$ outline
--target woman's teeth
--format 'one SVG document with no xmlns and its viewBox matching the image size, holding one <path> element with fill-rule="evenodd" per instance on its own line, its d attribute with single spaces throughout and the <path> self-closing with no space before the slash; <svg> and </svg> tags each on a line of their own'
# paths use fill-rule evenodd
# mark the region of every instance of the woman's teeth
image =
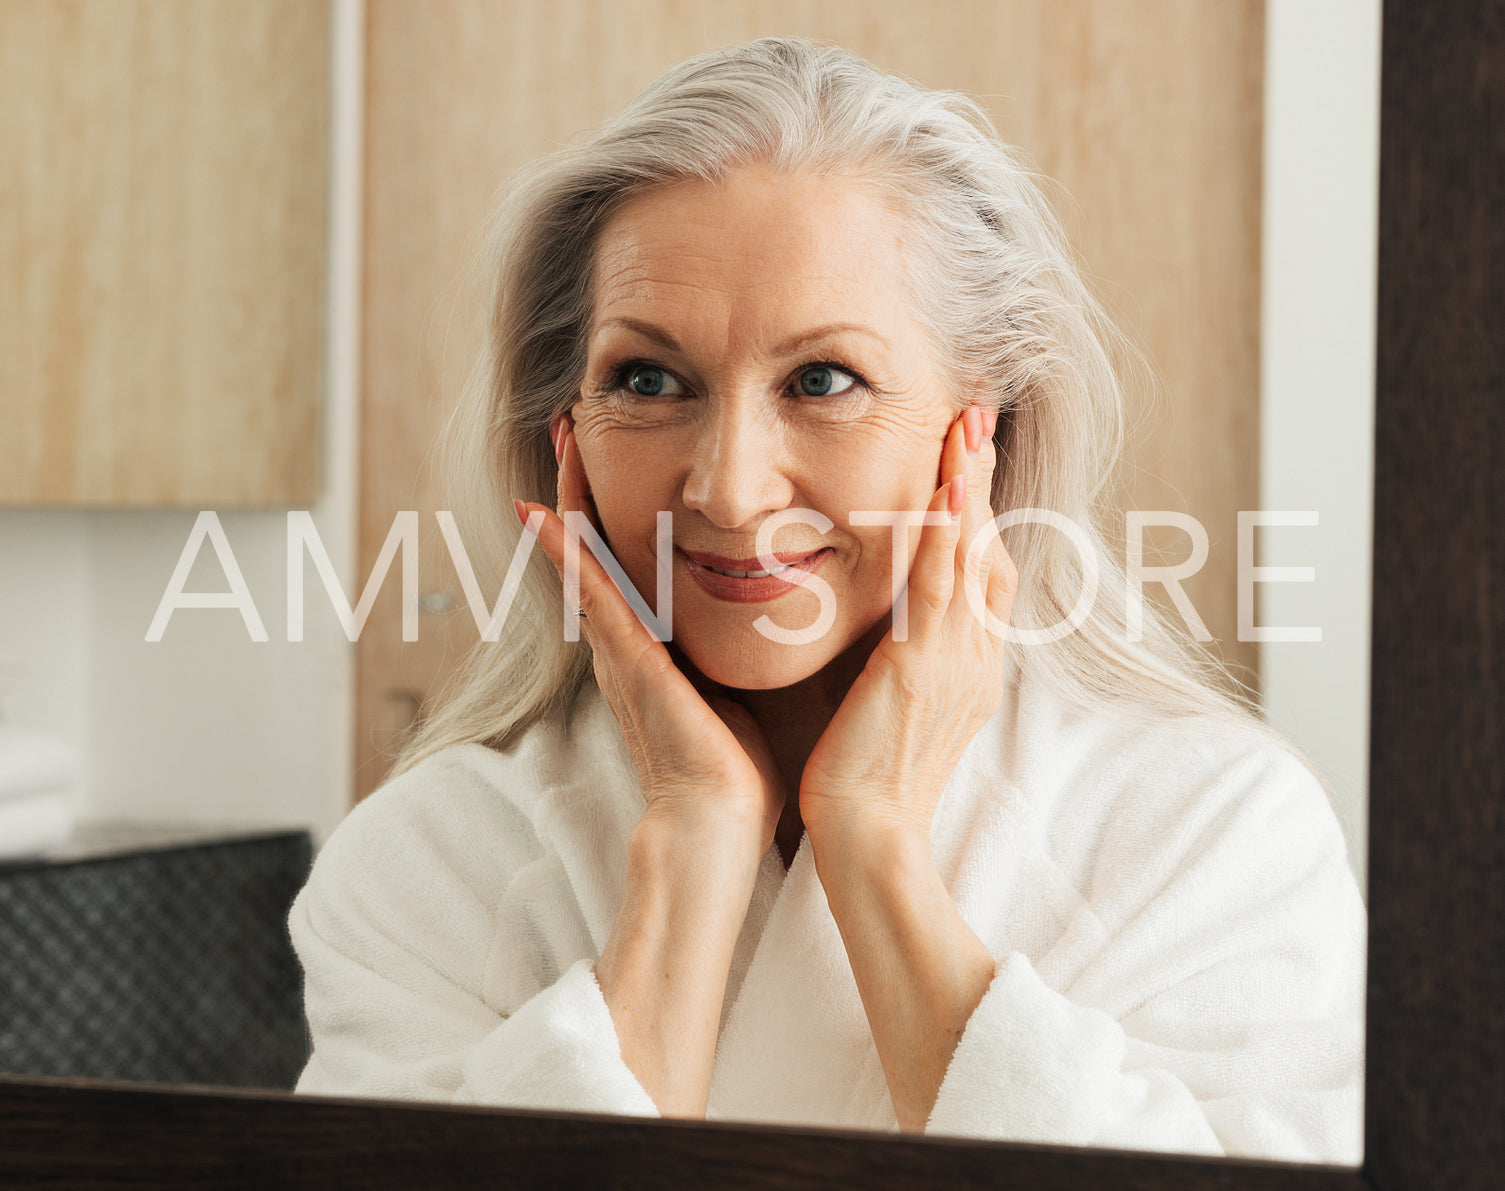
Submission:
<svg viewBox="0 0 1505 1191">
<path fill-rule="evenodd" d="M 757 579 L 780 573 L 791 568 L 793 564 L 776 567 L 772 570 L 759 570 L 747 571 L 727 570 L 708 566 L 705 568 L 727 576 L 745 579 L 750 578 Z"/>
</svg>

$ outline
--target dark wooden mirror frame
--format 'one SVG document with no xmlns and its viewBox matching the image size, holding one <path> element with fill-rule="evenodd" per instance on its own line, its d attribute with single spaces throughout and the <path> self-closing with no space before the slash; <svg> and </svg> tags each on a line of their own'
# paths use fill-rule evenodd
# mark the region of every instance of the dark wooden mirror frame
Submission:
<svg viewBox="0 0 1505 1191">
<path fill-rule="evenodd" d="M 0 1187 L 93 1187 L 650 1186 L 1154 1188 L 1158 1190 L 1287 1188 L 1485 1190 L 1505 1182 L 1505 675 L 1505 120 L 1505 1 L 1386 0 L 1383 33 L 1370 827 L 1370 917 L 1365 1164 L 1358 1170 L 865 1134 L 571 1116 L 78 1081 L 0 1078 Z"/>
</svg>

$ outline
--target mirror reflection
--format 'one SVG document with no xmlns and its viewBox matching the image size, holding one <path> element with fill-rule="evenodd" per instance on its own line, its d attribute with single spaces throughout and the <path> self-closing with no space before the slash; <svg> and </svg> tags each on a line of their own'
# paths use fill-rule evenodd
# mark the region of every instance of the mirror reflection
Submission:
<svg viewBox="0 0 1505 1191">
<path fill-rule="evenodd" d="M 288 1029 L 286 989 L 307 993 L 285 1074 L 222 1077 L 319 1093 L 843 1127 L 1355 1164 L 1362 1153 L 1363 835 L 1370 310 L 1373 160 L 1360 136 L 1336 163 L 1325 146 L 1372 120 L 1377 34 L 1253 4 L 1147 29 L 1107 7 L 982 6 L 924 29 L 801 28 L 798 38 L 738 24 L 654 45 L 655 67 L 604 52 L 599 73 L 555 69 L 581 47 L 561 25 L 514 45 L 501 6 L 483 37 L 449 10 L 333 7 L 324 473 L 318 501 L 271 495 L 265 514 L 199 495 L 180 512 L 10 510 L 0 525 L 17 566 L 5 586 L 10 692 L 3 750 L 10 901 L 40 944 L 78 929 L 58 908 L 138 901 L 172 950 L 289 927 L 296 956 L 223 948 L 267 978 L 255 1001 L 233 977 L 199 1008 L 242 1041 Z M 1340 42 L 1352 86 L 1314 122 L 1312 86 L 1338 68 L 1309 47 Z M 352 62 L 365 65 L 364 168 L 355 169 Z M 15 503 L 112 503 L 76 482 L 71 493 Z"/>
</svg>

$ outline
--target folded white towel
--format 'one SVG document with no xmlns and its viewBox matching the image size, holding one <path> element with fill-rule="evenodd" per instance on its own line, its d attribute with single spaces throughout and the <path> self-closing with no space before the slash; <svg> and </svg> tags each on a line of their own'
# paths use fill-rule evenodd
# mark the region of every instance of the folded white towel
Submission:
<svg viewBox="0 0 1505 1191">
<path fill-rule="evenodd" d="M 70 791 L 54 791 L 0 801 L 0 858 L 13 859 L 41 854 L 65 842 L 69 837 L 75 820 L 75 799 Z"/>
<path fill-rule="evenodd" d="M 0 806 L 13 799 L 70 788 L 77 781 L 79 768 L 76 751 L 64 742 L 14 725 L 0 724 Z"/>
</svg>

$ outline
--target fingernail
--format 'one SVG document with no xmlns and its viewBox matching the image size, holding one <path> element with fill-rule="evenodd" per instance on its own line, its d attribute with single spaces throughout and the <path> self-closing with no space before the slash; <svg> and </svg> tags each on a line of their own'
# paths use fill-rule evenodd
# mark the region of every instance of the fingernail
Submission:
<svg viewBox="0 0 1505 1191">
<path fill-rule="evenodd" d="M 562 445 L 564 430 L 564 421 L 562 417 L 555 420 L 551 427 L 551 439 L 557 463 L 562 462 Z"/>
<path fill-rule="evenodd" d="M 527 510 L 525 505 L 520 499 L 514 498 L 513 503 L 515 511 L 525 530 L 527 526 Z"/>
<path fill-rule="evenodd" d="M 993 408 L 989 408 L 984 413 L 983 427 L 985 436 L 991 438 L 994 434 L 996 430 L 998 415 L 998 411 Z"/>
<path fill-rule="evenodd" d="M 966 479 L 964 475 L 958 475 L 952 480 L 948 500 L 948 509 L 951 514 L 953 521 L 959 517 L 963 510 L 965 502 L 966 484 Z"/>
<path fill-rule="evenodd" d="M 982 429 L 981 410 L 976 407 L 971 407 L 963 415 L 964 435 L 968 453 L 974 455 L 980 450 L 982 435 Z"/>
</svg>

